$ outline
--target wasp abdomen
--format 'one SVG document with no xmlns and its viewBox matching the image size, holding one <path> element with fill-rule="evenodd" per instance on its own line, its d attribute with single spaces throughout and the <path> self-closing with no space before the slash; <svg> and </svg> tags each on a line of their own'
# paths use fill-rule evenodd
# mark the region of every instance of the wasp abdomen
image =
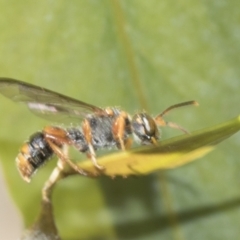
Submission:
<svg viewBox="0 0 240 240">
<path fill-rule="evenodd" d="M 37 132 L 30 137 L 28 142 L 27 142 L 21 147 L 20 152 L 17 157 L 16 159 L 17 167 L 22 177 L 28 182 L 30 182 L 31 177 L 39 167 L 43 165 L 53 154 L 53 151 L 45 139 L 44 134 L 41 132 Z"/>
</svg>

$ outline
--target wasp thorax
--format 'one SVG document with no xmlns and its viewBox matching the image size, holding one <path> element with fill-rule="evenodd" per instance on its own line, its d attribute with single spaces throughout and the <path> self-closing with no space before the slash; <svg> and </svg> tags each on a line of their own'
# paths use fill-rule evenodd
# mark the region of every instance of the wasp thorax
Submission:
<svg viewBox="0 0 240 240">
<path fill-rule="evenodd" d="M 150 144 L 155 143 L 155 142 L 158 138 L 159 133 L 158 130 L 157 126 L 153 118 L 147 114 L 145 113 L 137 113 L 139 114 L 135 114 L 132 119 L 132 128 L 133 132 L 140 140 L 142 144 Z"/>
</svg>

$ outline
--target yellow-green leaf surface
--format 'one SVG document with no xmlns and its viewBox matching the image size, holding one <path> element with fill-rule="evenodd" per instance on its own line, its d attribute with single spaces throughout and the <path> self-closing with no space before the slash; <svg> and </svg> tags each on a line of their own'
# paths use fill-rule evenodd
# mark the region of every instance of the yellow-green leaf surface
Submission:
<svg viewBox="0 0 240 240">
<path fill-rule="evenodd" d="M 119 106 L 131 113 L 144 109 L 151 114 L 156 115 L 170 105 L 189 100 L 197 100 L 200 104 L 199 108 L 187 107 L 174 111 L 167 116 L 167 120 L 175 122 L 187 128 L 190 132 L 219 124 L 239 115 L 240 89 L 240 55 L 239 4 L 236 0 L 224 1 L 177 1 L 139 0 L 43 1 L 32 1 L 2 0 L 0 4 L 0 61 L 1 77 L 11 77 L 42 86 L 99 106 Z M 240 172 L 239 151 L 240 136 L 237 134 L 215 147 L 217 149 L 196 162 L 177 168 L 144 176 L 111 179 L 107 176 L 94 179 L 78 176 L 72 176 L 59 182 L 53 192 L 53 204 L 56 223 L 61 239 L 151 239 L 200 239 L 237 239 L 240 234 L 239 223 L 240 215 L 239 170 Z M 0 121 L 0 158 L 11 195 L 21 211 L 26 226 L 31 225 L 39 212 L 42 187 L 57 162 L 52 160 L 34 176 L 30 184 L 23 182 L 16 169 L 14 160 L 21 145 L 31 134 L 48 124 L 52 124 L 33 115 L 23 106 L 15 104 L 4 97 L 0 97 L 1 116 Z M 163 141 L 179 134 L 177 130 L 163 128 L 161 137 Z M 106 156 L 107 152 L 98 154 Z"/>
<path fill-rule="evenodd" d="M 161 142 L 160 141 L 158 146 L 152 146 L 138 149 L 131 151 L 126 151 L 106 156 L 99 159 L 98 162 L 104 169 L 100 172 L 89 160 L 78 164 L 81 169 L 83 169 L 92 176 L 97 176 L 104 175 L 114 177 L 119 175 L 125 177 L 132 175 L 137 175 L 150 173 L 150 172 L 163 169 L 169 169 L 178 167 L 202 157 L 213 149 L 215 145 L 229 137 L 240 130 L 240 117 L 237 118 L 211 128 L 204 129 L 182 137 L 178 137 Z M 79 174 L 72 169 L 67 171 L 70 173 Z"/>
</svg>

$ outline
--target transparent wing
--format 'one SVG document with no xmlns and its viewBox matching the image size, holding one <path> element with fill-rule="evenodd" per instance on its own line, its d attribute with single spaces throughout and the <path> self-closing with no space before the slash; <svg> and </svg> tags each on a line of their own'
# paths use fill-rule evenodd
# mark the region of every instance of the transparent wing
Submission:
<svg viewBox="0 0 240 240">
<path fill-rule="evenodd" d="M 34 113 L 39 116 L 43 118 L 61 122 L 67 119 L 70 121 L 75 118 L 80 119 L 85 118 L 87 114 L 96 112 L 103 113 L 103 109 L 97 107 L 69 97 L 52 91 L 47 89 L 17 80 L 8 78 L 0 78 L 0 93 L 13 101 L 22 103 L 26 104 L 29 109 Z"/>
</svg>

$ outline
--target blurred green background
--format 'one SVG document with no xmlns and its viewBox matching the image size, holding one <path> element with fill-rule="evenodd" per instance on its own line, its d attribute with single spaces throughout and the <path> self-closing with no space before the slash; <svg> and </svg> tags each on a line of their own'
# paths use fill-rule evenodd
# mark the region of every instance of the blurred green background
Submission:
<svg viewBox="0 0 240 240">
<path fill-rule="evenodd" d="M 216 124 L 237 116 L 239 112 L 240 90 L 240 33 L 239 2 L 235 0 L 189 1 L 130 0 L 34 1 L 0 0 L 0 76 L 18 79 L 48 88 L 99 106 L 119 106 L 131 113 L 144 109 L 153 114 L 157 114 L 170 105 L 187 100 L 197 100 L 201 105 L 197 108 L 183 108 L 169 114 L 168 119 L 178 123 L 191 131 Z M 237 239 L 240 234 L 239 224 L 240 214 L 240 194 L 239 190 L 240 178 L 239 146 L 240 138 L 239 134 L 218 146 L 215 151 L 198 161 L 183 167 L 173 170 L 141 177 L 112 180 L 108 178 L 91 179 L 75 176 L 60 182 L 54 191 L 53 198 L 56 223 L 63 239 L 178 239 L 198 240 L 207 239 Z M 16 170 L 14 160 L 21 145 L 28 136 L 50 123 L 33 115 L 23 106 L 15 104 L 0 96 L 1 125 L 0 138 L 0 157 L 10 194 L 23 214 L 23 219 L 26 226 L 31 224 L 39 211 L 41 188 L 55 165 L 55 160 L 40 170 L 29 185 L 23 182 Z M 179 134 L 176 130 L 164 128 L 161 133 L 163 139 Z"/>
</svg>

